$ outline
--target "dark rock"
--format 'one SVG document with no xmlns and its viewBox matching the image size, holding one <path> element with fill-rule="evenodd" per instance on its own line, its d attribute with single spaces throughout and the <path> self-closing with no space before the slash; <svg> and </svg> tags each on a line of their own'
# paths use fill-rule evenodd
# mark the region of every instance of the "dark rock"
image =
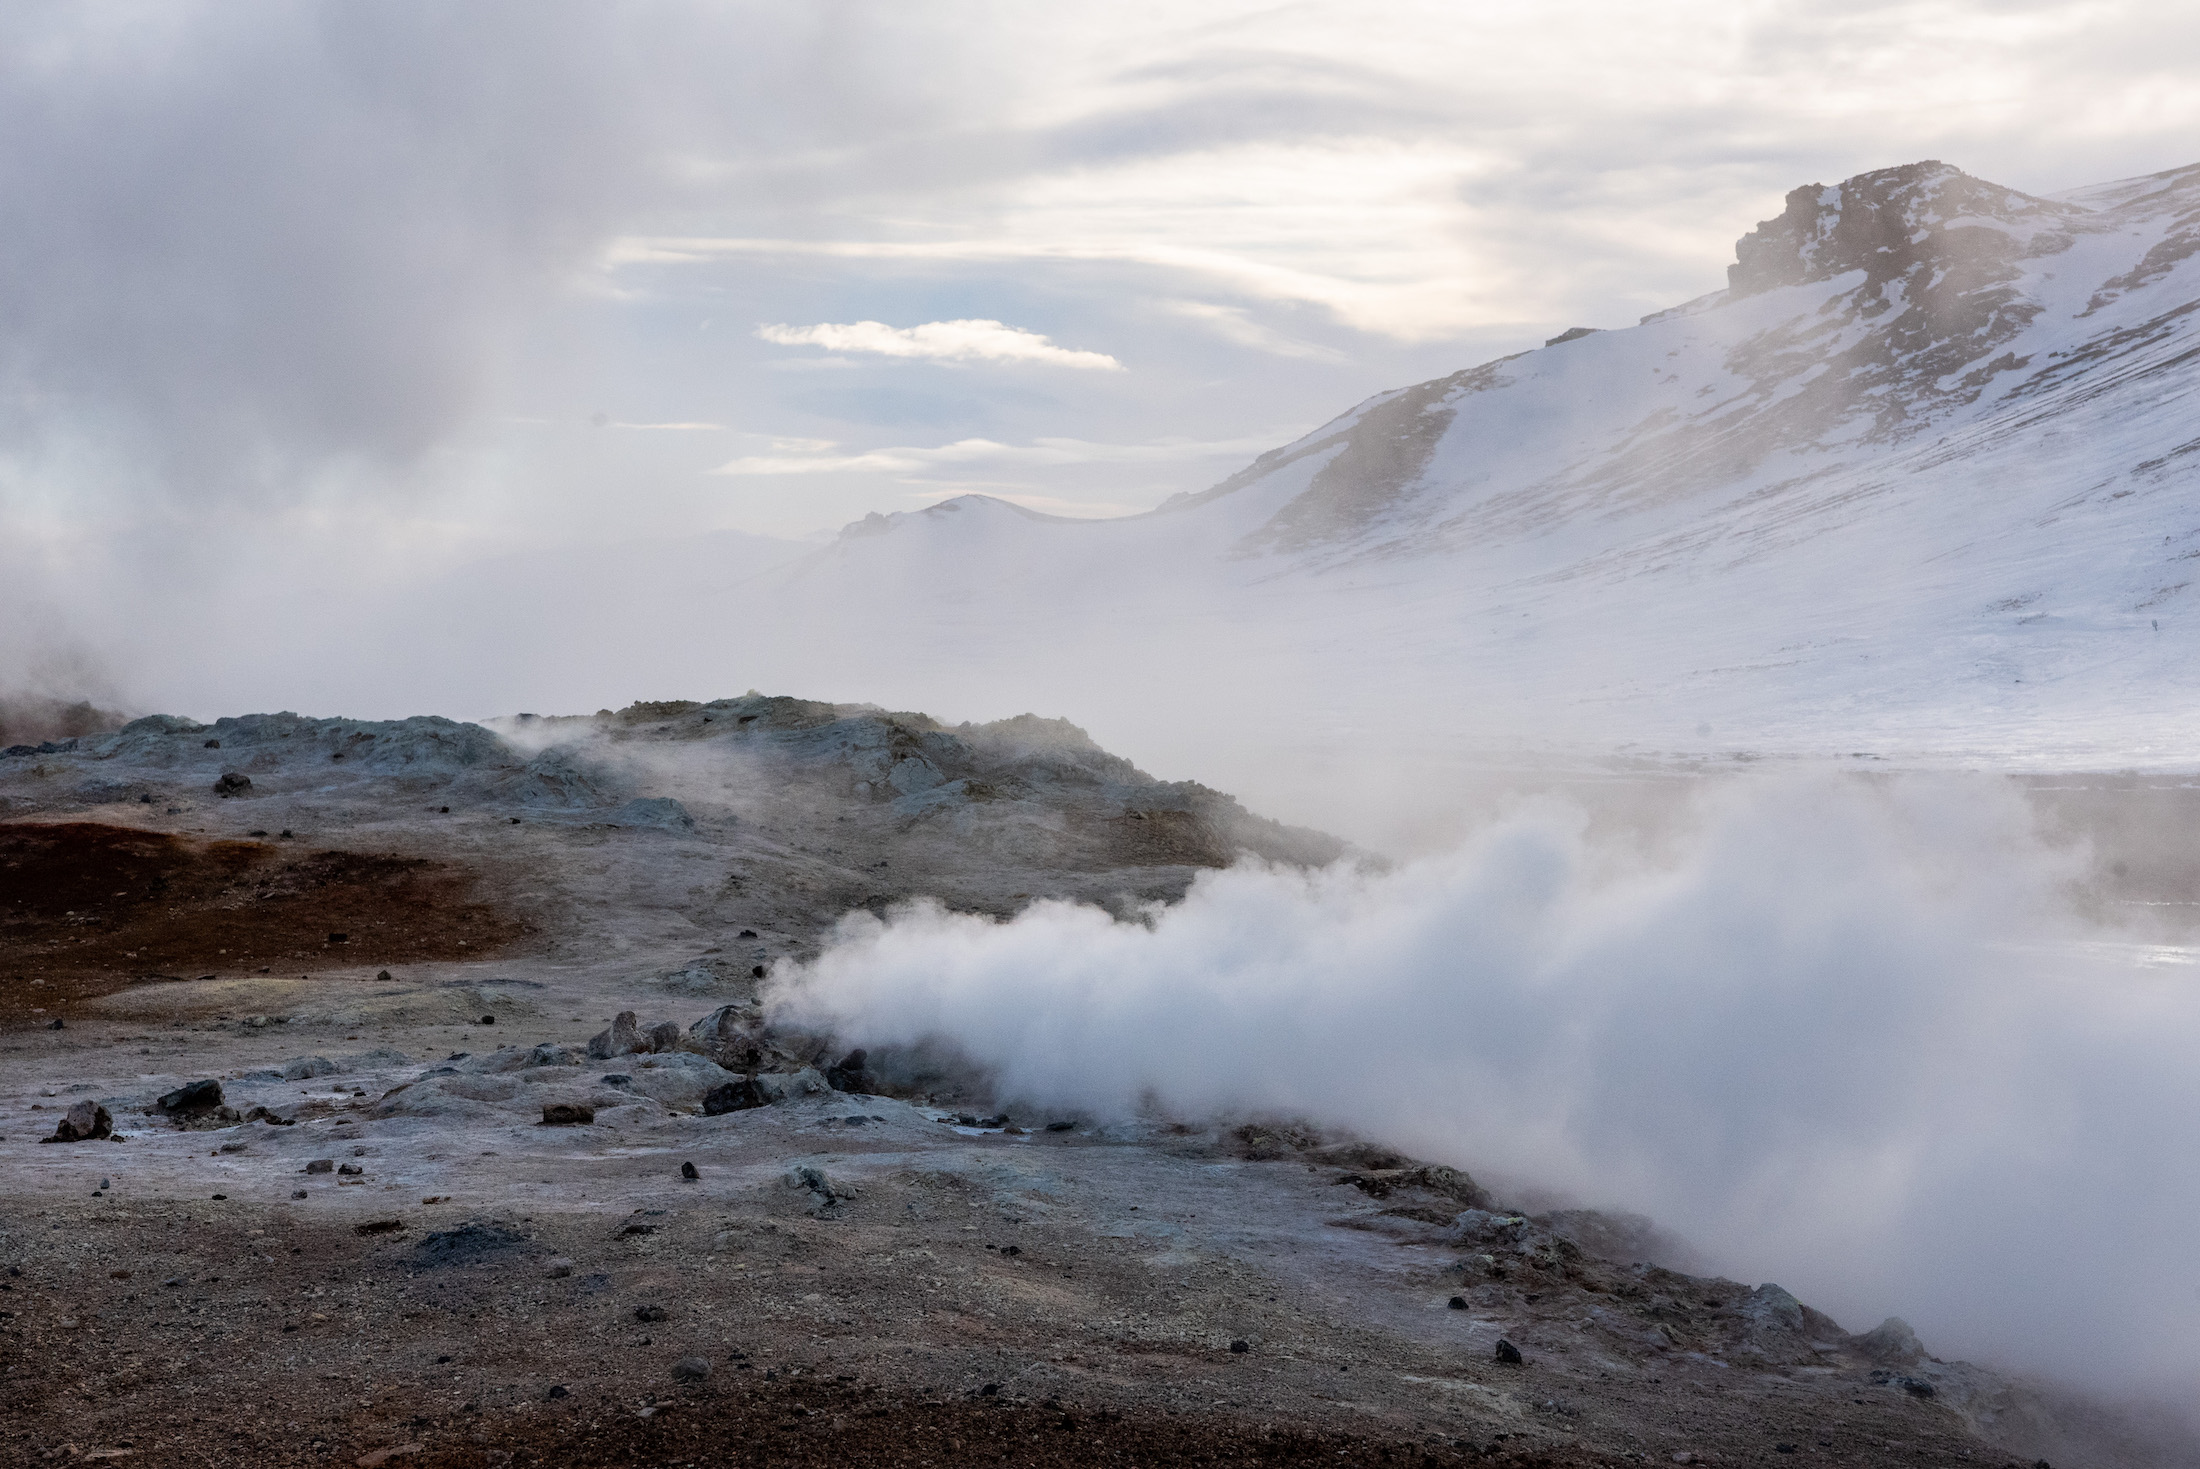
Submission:
<svg viewBox="0 0 2200 1469">
<path fill-rule="evenodd" d="M 1249 1342 L 1241 1339 L 1230 1342 L 1229 1351 L 1234 1354 L 1245 1354 L 1250 1351 Z"/>
<path fill-rule="evenodd" d="M 217 749 L 221 748 L 221 742 L 217 739 L 209 739 L 203 742 L 203 748 L 210 749 Z"/>
<path fill-rule="evenodd" d="M 377 972 L 375 977 L 378 982 L 390 982 L 393 978 L 391 972 L 385 968 Z"/>
<path fill-rule="evenodd" d="M 553 1126 L 580 1125 L 592 1124 L 595 1119 L 594 1109 L 586 1104 L 572 1103 L 545 1103 L 543 1109 L 543 1124 Z"/>
<path fill-rule="evenodd" d="M 737 937 L 741 939 L 757 939 L 760 935 L 754 930 L 745 928 L 738 933 Z"/>
<path fill-rule="evenodd" d="M 698 1356 L 691 1356 L 680 1359 L 672 1368 L 672 1375 L 678 1380 L 692 1382 L 702 1381 L 710 1376 L 711 1366 L 705 1358 Z"/>
<path fill-rule="evenodd" d="M 1929 1399 L 1937 1396 L 1937 1389 L 1930 1381 L 1884 1369 L 1878 1369 L 1871 1372 L 1870 1379 L 1873 1383 L 1896 1387 L 1919 1399 Z"/>
<path fill-rule="evenodd" d="M 647 1050 L 653 1053 L 667 1053 L 677 1050 L 682 1033 L 678 1023 L 669 1020 L 660 1022 L 650 1027 L 644 1037 Z"/>
<path fill-rule="evenodd" d="M 309 1197 L 309 1191 L 302 1189 L 295 1189 L 291 1196 L 295 1200 L 302 1200 Z"/>
<path fill-rule="evenodd" d="M 662 1322 L 669 1319 L 669 1310 L 659 1305 L 650 1304 L 636 1307 L 633 1313 L 634 1319 L 639 1322 L 650 1323 Z"/>
<path fill-rule="evenodd" d="M 220 1083 L 212 1078 L 189 1083 L 158 1098 L 155 1105 L 158 1111 L 168 1116 L 206 1112 L 220 1107 L 224 1100 Z"/>
<path fill-rule="evenodd" d="M 308 1174 L 327 1174 L 334 1170 L 335 1164 L 333 1159 L 316 1159 L 306 1163 L 302 1171 Z"/>
<path fill-rule="evenodd" d="M 570 1396 L 570 1390 L 565 1385 L 555 1385 L 548 1389 L 546 1396 L 548 1400 L 561 1400 Z"/>
<path fill-rule="evenodd" d="M 856 1048 L 848 1053 L 840 1062 L 828 1068 L 825 1074 L 828 1085 L 838 1092 L 870 1095 L 873 1085 L 867 1071 L 868 1051 L 863 1048 Z"/>
<path fill-rule="evenodd" d="M 361 1223 L 355 1226 L 355 1233 L 364 1237 L 380 1236 L 403 1231 L 407 1227 L 404 1221 L 399 1219 L 384 1219 Z"/>
<path fill-rule="evenodd" d="M 347 1162 L 339 1166 L 336 1171 L 341 1176 L 350 1176 L 355 1177 L 363 1175 L 364 1169 L 359 1165 Z"/>
<path fill-rule="evenodd" d="M 217 796 L 227 798 L 242 795 L 252 790 L 253 784 L 250 778 L 238 772 L 224 772 L 213 784 L 212 789 Z"/>
<path fill-rule="evenodd" d="M 480 1019 L 480 1024 L 485 1025 L 492 1025 L 496 1023 L 495 1018 L 493 1014 L 485 1014 Z"/>
<path fill-rule="evenodd" d="M 1451 1296 L 1447 1302 L 1447 1308 L 1454 1310 L 1468 1310 L 1468 1302 L 1461 1296 Z"/>
<path fill-rule="evenodd" d="M 1524 1359 L 1518 1347 L 1506 1339 L 1500 1338 L 1496 1344 L 1493 1359 L 1499 1363 L 1510 1365 L 1521 1365 Z"/>
<path fill-rule="evenodd" d="M 348 933 L 342 932 L 330 932 L 327 937 L 327 944 L 336 945 L 348 944 Z"/>
<path fill-rule="evenodd" d="M 624 1225 L 620 1232 L 621 1237 L 639 1237 L 653 1235 L 656 1231 L 657 1225 L 635 1222 L 631 1222 Z"/>
<path fill-rule="evenodd" d="M 753 1078 L 742 1076 L 724 1083 L 708 1092 L 702 1100 L 702 1110 L 707 1117 L 764 1106 L 768 1101 L 755 1085 Z"/>
<path fill-rule="evenodd" d="M 414 1248 L 420 1264 L 425 1267 L 436 1268 L 468 1266 L 509 1251 L 525 1243 L 527 1237 L 502 1226 L 469 1221 L 449 1230 L 431 1232 Z"/>
<path fill-rule="evenodd" d="M 49 1022 L 47 1028 L 51 1030 L 57 1031 L 66 1029 L 64 1021 L 58 1017 Z"/>
<path fill-rule="evenodd" d="M 112 1137 L 112 1118 L 105 1106 L 88 1099 L 75 1102 L 58 1124 L 53 1135 L 43 1141 L 51 1143 L 65 1143 Z"/>
<path fill-rule="evenodd" d="M 766 970 L 764 966 L 760 965 L 752 966 L 751 978 L 761 979 L 766 977 Z"/>
<path fill-rule="evenodd" d="M 1574 341 L 1596 333 L 1600 329 L 1584 327 L 1573 327 L 1545 341 L 1544 346 L 1550 347 Z"/>
<path fill-rule="evenodd" d="M 693 1161 L 686 1161 L 681 1164 L 681 1175 L 683 1179 L 691 1181 L 698 1180 L 700 1176 L 699 1171 Z"/>
</svg>

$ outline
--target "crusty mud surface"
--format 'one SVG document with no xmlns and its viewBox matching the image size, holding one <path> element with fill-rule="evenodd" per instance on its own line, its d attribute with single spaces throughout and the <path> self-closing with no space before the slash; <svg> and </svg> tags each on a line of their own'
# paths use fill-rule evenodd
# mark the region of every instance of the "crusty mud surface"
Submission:
<svg viewBox="0 0 2200 1469">
<path fill-rule="evenodd" d="M 1510 1210 L 1467 1176 L 1279 1119 L 1003 1115 L 970 1077 L 909 1085 L 790 1075 L 784 1101 L 710 1114 L 705 1100 L 730 1077 L 705 1016 L 750 1013 L 773 965 L 814 953 L 843 913 L 923 895 L 984 912 L 1060 895 L 1135 911 L 1231 855 L 1327 861 L 1339 846 L 1256 819 L 1210 791 L 1155 782 L 1045 720 L 947 732 L 918 717 L 756 698 L 623 711 L 527 746 L 448 721 L 171 723 L 0 768 L 0 1464 L 261 1465 L 1668 1464 L 2124 1465 L 2185 1463 L 2099 1411 L 1928 1353 L 1899 1329 L 1853 1334 L 1772 1286 L 1700 1276 L 1644 1221 Z M 679 1045 L 592 1058 L 585 1046 L 622 1010 L 675 1024 Z M 43 1142 L 79 1101 L 104 1105 L 118 1138 Z M 164 1115 L 161 1096 L 217 1079 L 226 1110 Z M 249 795 L 211 794 L 225 768 L 250 773 Z M 546 1126 L 547 1104 L 589 1109 L 593 1122 Z"/>
</svg>

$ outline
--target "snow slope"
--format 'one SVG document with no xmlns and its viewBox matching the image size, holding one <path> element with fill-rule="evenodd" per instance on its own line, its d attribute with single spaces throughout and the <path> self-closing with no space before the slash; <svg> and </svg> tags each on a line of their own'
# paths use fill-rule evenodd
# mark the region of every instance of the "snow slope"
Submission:
<svg viewBox="0 0 2200 1469">
<path fill-rule="evenodd" d="M 1335 749 L 1378 732 L 1404 755 L 1448 749 L 1832 754 L 2043 765 L 2178 765 L 2200 756 L 2195 561 L 2200 551 L 2200 166 L 2037 199 L 1929 161 L 1794 190 L 1782 214 L 1741 239 L 1727 289 L 1619 330 L 1592 332 L 1372 399 L 1210 490 L 1121 521 L 1056 520 L 976 495 L 862 523 L 779 578 L 745 632 L 742 664 L 763 687 L 807 669 L 807 683 L 982 712 L 1064 708 L 1149 760 L 1196 760 L 1210 742 Z"/>
</svg>

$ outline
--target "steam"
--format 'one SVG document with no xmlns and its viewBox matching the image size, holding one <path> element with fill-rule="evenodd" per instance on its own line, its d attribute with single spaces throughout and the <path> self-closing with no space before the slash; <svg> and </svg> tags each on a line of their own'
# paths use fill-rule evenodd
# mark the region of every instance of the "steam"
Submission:
<svg viewBox="0 0 2200 1469">
<path fill-rule="evenodd" d="M 1388 871 L 1235 869 L 1202 877 L 1184 904 L 1123 923 L 1091 908 L 1043 902 L 1007 924 L 920 906 L 884 922 L 853 914 L 828 952 L 782 984 L 786 1013 L 872 1045 L 944 1036 L 997 1073 L 1002 1095 L 1104 1113 L 1282 1111 L 1350 1128 L 1496 1183 L 1642 1211 L 1684 1234 L 1741 1279 L 1776 1279 L 1858 1330 L 1898 1311 L 1940 1352 L 2077 1374 L 2128 1390 L 2200 1369 L 2189 1222 L 2200 1200 L 2192 1153 L 2200 1110 L 2200 1000 L 2183 974 L 2082 944 L 2058 897 L 2086 854 L 2042 848 L 2019 797 L 1969 781 L 1738 780 L 1703 794 L 1675 830 L 1595 838 L 1581 809 L 1546 802 L 1490 824 L 1453 852 Z"/>
</svg>

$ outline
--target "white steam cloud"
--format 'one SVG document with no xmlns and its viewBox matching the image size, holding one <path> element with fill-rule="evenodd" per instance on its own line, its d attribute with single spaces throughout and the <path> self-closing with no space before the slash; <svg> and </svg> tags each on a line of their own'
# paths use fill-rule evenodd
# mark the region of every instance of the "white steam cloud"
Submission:
<svg viewBox="0 0 2200 1469">
<path fill-rule="evenodd" d="M 815 345 L 837 352 L 942 361 L 981 361 L 1027 363 L 1087 370 L 1124 371 L 1121 363 L 1109 354 L 1058 347 L 1047 336 L 988 319 L 963 319 L 896 328 L 874 320 L 800 327 L 769 323 L 756 329 L 758 339 L 780 345 Z"/>
<path fill-rule="evenodd" d="M 1501 1189 L 1537 1189 L 1651 1213 L 1745 1280 L 1776 1279 L 1857 1329 L 1899 1312 L 1940 1352 L 2054 1371 L 2125 1390 L 2160 1389 L 2200 1368 L 2200 1325 L 2189 1226 L 2200 1203 L 2200 1000 L 2189 974 L 2080 942 L 2056 895 L 2084 856 L 2041 848 L 2020 799 L 1961 782 L 1738 781 L 1701 797 L 1682 830 L 1626 842 L 1593 838 L 1581 812 L 1547 804 L 1496 822 L 1454 853 L 1384 872 L 1238 869 L 1203 876 L 1184 903 L 1127 923 L 1068 903 L 1043 903 L 1006 923 L 919 906 L 884 923 L 855 914 L 817 963 L 784 978 L 786 1013 L 873 1045 L 946 1036 L 997 1073 L 1002 1095 L 1111 1113 L 1156 1103 L 1178 1114 L 1273 1110 L 1306 1116 L 1479 1172 Z"/>
</svg>

